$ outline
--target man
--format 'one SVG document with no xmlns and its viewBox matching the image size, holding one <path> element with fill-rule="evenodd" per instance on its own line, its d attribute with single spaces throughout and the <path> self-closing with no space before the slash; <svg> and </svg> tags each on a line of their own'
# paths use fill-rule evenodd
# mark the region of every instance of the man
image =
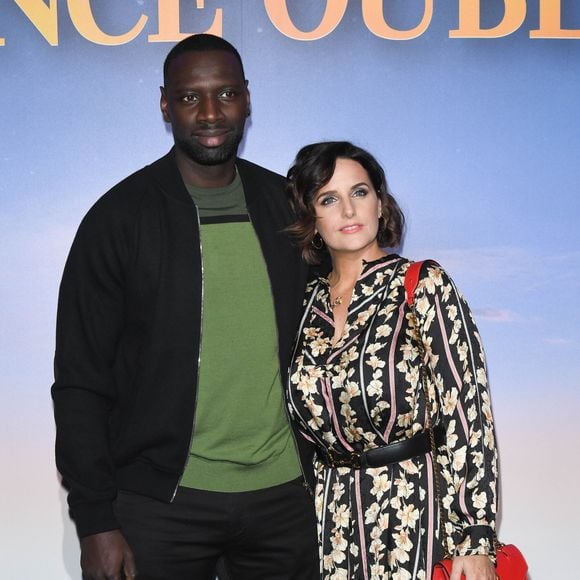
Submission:
<svg viewBox="0 0 580 580">
<path fill-rule="evenodd" d="M 214 579 L 219 559 L 233 579 L 318 578 L 317 548 L 313 504 L 303 474 L 308 473 L 310 450 L 292 432 L 285 414 L 282 391 L 292 341 L 299 318 L 306 271 L 282 230 L 292 221 L 284 195 L 284 179 L 236 156 L 251 104 L 240 55 L 230 43 L 211 35 L 197 35 L 183 40 L 170 51 L 165 62 L 160 111 L 171 126 L 176 146 L 165 156 L 122 181 L 99 200 L 83 220 L 68 257 L 60 290 L 53 395 L 57 432 L 56 461 L 69 492 L 69 505 L 81 542 L 81 564 L 85 578 Z"/>
</svg>

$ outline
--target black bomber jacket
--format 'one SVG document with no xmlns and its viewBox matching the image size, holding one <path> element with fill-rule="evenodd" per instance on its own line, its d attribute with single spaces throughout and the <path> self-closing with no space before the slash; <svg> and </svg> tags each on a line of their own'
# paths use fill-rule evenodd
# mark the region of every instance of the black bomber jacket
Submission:
<svg viewBox="0 0 580 580">
<path fill-rule="evenodd" d="M 172 152 L 123 180 L 97 201 L 82 221 L 69 254 L 60 287 L 56 334 L 55 379 L 52 389 L 56 427 L 56 461 L 65 486 L 69 489 L 69 506 L 80 537 L 119 528 L 111 507 L 119 488 L 171 502 L 184 469 L 192 435 L 196 400 L 202 304 L 202 280 L 199 225 L 196 209 L 182 181 Z M 236 163 L 244 188 L 249 213 L 265 258 L 274 300 L 282 380 L 285 385 L 291 346 L 301 313 L 307 268 L 282 231 L 292 220 L 284 192 L 285 178 L 240 158 Z M 311 478 L 311 451 L 305 439 L 294 432 L 305 475 Z"/>
</svg>

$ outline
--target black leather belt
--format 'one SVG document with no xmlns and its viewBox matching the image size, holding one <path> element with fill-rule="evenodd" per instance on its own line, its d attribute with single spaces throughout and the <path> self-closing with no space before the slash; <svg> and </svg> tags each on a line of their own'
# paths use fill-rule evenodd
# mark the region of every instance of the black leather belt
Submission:
<svg viewBox="0 0 580 580">
<path fill-rule="evenodd" d="M 374 468 L 407 460 L 431 452 L 431 446 L 429 432 L 424 431 L 406 439 L 360 453 L 355 452 L 349 453 L 338 453 L 332 449 L 318 450 L 318 459 L 328 467 L 347 467 L 355 469 Z M 435 441 L 437 448 L 445 442 L 445 430 L 439 425 L 434 428 Z"/>
</svg>

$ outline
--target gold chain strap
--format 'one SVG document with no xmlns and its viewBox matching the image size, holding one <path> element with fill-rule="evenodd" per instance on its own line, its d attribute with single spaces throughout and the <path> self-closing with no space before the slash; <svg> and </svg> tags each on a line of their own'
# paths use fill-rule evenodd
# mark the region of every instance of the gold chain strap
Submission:
<svg viewBox="0 0 580 580">
<path fill-rule="evenodd" d="M 424 345 L 419 332 L 419 327 L 418 318 L 416 314 L 414 303 L 411 306 L 411 319 L 414 329 L 419 352 L 421 367 L 421 379 L 425 397 L 426 411 L 426 427 L 428 431 L 431 449 L 434 477 L 434 483 L 435 491 L 439 513 L 440 532 L 443 544 L 444 553 L 444 557 L 449 558 L 453 557 L 449 550 L 449 538 L 446 528 L 446 520 L 441 491 L 440 480 L 441 479 L 439 465 L 437 459 L 437 449 L 434 432 L 432 424 L 432 403 L 428 391 L 426 353 Z"/>
<path fill-rule="evenodd" d="M 449 549 L 449 538 L 445 524 L 447 520 L 443 504 L 440 483 L 440 469 L 437 460 L 437 448 L 432 423 L 432 403 L 428 393 L 427 382 L 426 351 L 419 332 L 419 325 L 414 303 L 411 306 L 411 319 L 414 329 L 421 361 L 421 379 L 426 401 L 426 427 L 429 433 L 434 475 L 434 483 L 435 491 L 439 512 L 439 520 L 445 558 L 454 558 Z M 505 545 L 498 540 L 497 532 L 493 531 L 493 544 L 496 552 Z"/>
</svg>

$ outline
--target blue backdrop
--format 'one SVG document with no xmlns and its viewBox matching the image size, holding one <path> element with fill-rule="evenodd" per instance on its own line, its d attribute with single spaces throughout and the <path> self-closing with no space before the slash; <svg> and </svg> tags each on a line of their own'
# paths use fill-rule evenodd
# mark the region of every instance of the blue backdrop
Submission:
<svg viewBox="0 0 580 580">
<path fill-rule="evenodd" d="M 532 30 L 546 29 L 556 5 L 561 9 L 561 27 L 580 34 L 580 4 L 573 0 L 481 0 L 481 29 L 502 32 L 498 38 L 457 38 L 449 32 L 466 27 L 476 1 L 437 2 L 423 33 L 405 41 L 376 36 L 382 18 L 363 19 L 363 10 L 381 5 L 390 27 L 405 31 L 419 26 L 427 0 L 307 0 L 283 1 L 103 0 L 91 3 L 86 0 L 4 0 L 0 6 L 0 67 L 2 83 L 0 128 L 1 344 L 0 462 L 2 469 L 0 548 L 4 578 L 80 579 L 77 543 L 53 460 L 54 431 L 50 395 L 56 302 L 60 274 L 77 225 L 89 206 L 114 183 L 167 151 L 173 141 L 158 109 L 163 59 L 174 42 L 177 22 L 182 33 L 204 32 L 211 26 L 241 50 L 252 98 L 252 115 L 241 155 L 285 174 L 297 150 L 307 142 L 329 139 L 349 139 L 369 149 L 384 163 L 391 188 L 409 219 L 403 254 L 415 259 L 435 258 L 452 274 L 474 310 L 487 351 L 501 457 L 503 509 L 500 536 L 518 543 L 529 558 L 532 580 L 571 577 L 580 509 L 574 493 L 580 472 L 575 442 L 580 435 L 580 317 L 574 305 L 580 289 L 580 138 L 580 43 L 574 38 L 531 38 Z M 507 34 L 504 26 L 523 4 L 525 18 Z M 318 27 L 326 13 L 328 28 Z M 118 37 L 134 29 L 133 38 Z M 282 20 L 287 6 L 289 23 Z"/>
</svg>

